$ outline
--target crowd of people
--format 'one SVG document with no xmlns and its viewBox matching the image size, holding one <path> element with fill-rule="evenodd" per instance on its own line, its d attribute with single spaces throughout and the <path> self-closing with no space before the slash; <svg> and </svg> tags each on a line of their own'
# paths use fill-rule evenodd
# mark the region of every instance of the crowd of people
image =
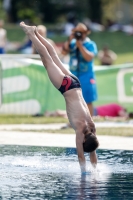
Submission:
<svg viewBox="0 0 133 200">
<path fill-rule="evenodd" d="M 4 20 L 0 20 L 0 54 L 3 54 L 8 52 L 8 50 L 17 52 L 22 53 L 29 54 L 33 54 L 37 53 L 31 41 L 25 36 L 24 40 L 20 43 L 16 42 L 13 43 L 15 44 L 10 43 L 10 41 L 8 41 L 6 28 L 5 30 L 4 25 Z M 100 49 L 98 53 L 95 53 L 95 56 L 97 56 L 100 65 L 110 65 L 114 64 L 114 63 L 117 58 L 117 54 L 110 49 L 109 49 L 108 45 L 105 44 L 101 50 Z M 61 47 L 57 46 L 55 42 L 51 39 L 47 37 L 47 30 L 46 26 L 42 25 L 38 25 L 37 27 L 40 34 L 45 38 L 53 45 L 56 50 L 56 51 L 60 58 L 64 58 L 64 54 L 66 55 L 67 53 L 64 48 L 61 49 Z M 64 28 L 64 34 L 69 37 L 71 37 L 72 33 L 76 26 L 72 21 L 71 20 L 67 20 L 67 21 Z M 86 22 L 83 24 L 82 22 L 81 24 L 87 27 L 86 37 L 91 31 L 95 31 L 91 28 L 88 28 L 90 27 L 85 25 L 85 24 L 89 23 L 88 20 L 83 20 Z M 65 45 L 62 46 L 64 47 Z M 68 59 L 67 60 L 68 62 Z"/>
<path fill-rule="evenodd" d="M 25 36 L 24 40 L 21 42 L 16 42 L 12 43 L 9 41 L 8 40 L 7 36 L 7 32 L 5 28 L 4 27 L 4 20 L 0 20 L 0 54 L 3 54 L 8 52 L 8 50 L 10 51 L 14 51 L 20 53 L 29 54 L 33 54 L 37 53 L 33 46 L 31 41 Z M 110 49 L 109 49 L 108 45 L 105 44 L 101 50 L 99 50 L 98 54 L 94 56 L 97 56 L 100 65 L 110 65 L 114 64 L 114 63 L 117 58 L 117 54 Z M 61 47 L 57 46 L 55 42 L 51 39 L 47 37 L 47 30 L 46 26 L 42 25 L 38 25 L 37 27 L 39 32 L 43 37 L 48 39 L 49 42 L 53 45 L 57 52 L 57 53 L 59 56 L 61 58 L 68 61 L 67 57 L 66 59 L 64 58 L 64 54 L 66 54 L 65 50 L 61 49 Z M 72 30 L 74 30 L 76 22 L 75 21 L 75 25 L 71 20 L 67 20 L 67 21 L 64 28 L 64 34 L 69 37 L 72 33 Z M 90 26 L 85 26 L 89 28 L 88 29 L 87 36 L 91 31 L 95 31 L 91 28 L 88 27 Z M 85 22 L 84 24 L 90 23 L 85 18 Z M 63 46 L 64 48 L 64 45 Z"/>
</svg>

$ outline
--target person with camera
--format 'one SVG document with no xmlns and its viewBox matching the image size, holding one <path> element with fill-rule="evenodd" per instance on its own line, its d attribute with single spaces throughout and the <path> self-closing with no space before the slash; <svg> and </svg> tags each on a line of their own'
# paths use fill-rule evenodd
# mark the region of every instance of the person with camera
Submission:
<svg viewBox="0 0 133 200">
<path fill-rule="evenodd" d="M 64 55 L 69 54 L 70 56 L 69 65 L 71 73 L 72 73 L 76 76 L 77 76 L 80 81 L 82 89 L 83 96 L 86 102 L 90 112 L 91 116 L 93 115 L 93 106 L 92 102 L 96 100 L 97 100 L 97 90 L 95 76 L 93 66 L 93 60 L 95 56 L 97 53 L 97 47 L 94 41 L 90 40 L 90 38 L 86 36 L 90 33 L 90 30 L 82 23 L 78 23 L 76 27 L 73 29 L 71 34 L 66 42 L 64 43 L 63 48 L 63 52 L 62 52 Z"/>
</svg>

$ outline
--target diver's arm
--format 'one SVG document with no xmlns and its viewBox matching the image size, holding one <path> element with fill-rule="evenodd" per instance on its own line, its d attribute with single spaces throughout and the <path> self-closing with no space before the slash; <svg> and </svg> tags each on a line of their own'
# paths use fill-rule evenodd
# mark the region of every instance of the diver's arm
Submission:
<svg viewBox="0 0 133 200">
<path fill-rule="evenodd" d="M 96 168 L 97 164 L 97 158 L 96 151 L 92 151 L 94 152 L 90 152 L 90 161 L 93 167 Z"/>
<path fill-rule="evenodd" d="M 81 136 L 80 138 L 80 134 L 76 134 L 76 143 L 78 158 L 80 166 L 81 172 L 82 173 L 86 172 L 86 162 L 83 149 L 83 142 Z"/>
</svg>

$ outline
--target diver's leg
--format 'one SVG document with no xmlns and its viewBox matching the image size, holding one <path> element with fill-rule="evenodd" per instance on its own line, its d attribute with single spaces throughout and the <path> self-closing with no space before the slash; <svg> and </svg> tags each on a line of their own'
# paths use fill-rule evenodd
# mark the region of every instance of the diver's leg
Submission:
<svg viewBox="0 0 133 200">
<path fill-rule="evenodd" d="M 35 33 L 36 27 L 34 26 L 28 26 L 23 22 L 21 22 L 20 25 L 23 29 L 26 34 L 27 34 L 29 38 L 32 42 L 39 54 L 40 54 L 41 58 L 42 61 L 48 73 L 48 75 L 51 81 L 56 88 L 59 89 L 62 83 L 63 79 L 65 75 L 61 70 L 54 62 L 46 48 L 37 37 Z"/>
<path fill-rule="evenodd" d="M 37 32 L 37 28 L 35 32 L 36 34 L 36 35 L 40 41 L 47 49 L 54 62 L 61 70 L 65 75 L 69 75 L 72 73 L 67 69 L 66 69 L 64 65 L 60 60 L 53 46 L 43 37 Z"/>
</svg>

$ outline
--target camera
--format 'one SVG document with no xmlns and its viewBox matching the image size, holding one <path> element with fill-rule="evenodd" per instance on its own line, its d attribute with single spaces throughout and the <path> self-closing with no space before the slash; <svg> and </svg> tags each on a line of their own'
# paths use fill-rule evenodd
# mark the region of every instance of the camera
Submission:
<svg viewBox="0 0 133 200">
<path fill-rule="evenodd" d="M 74 37 L 78 40 L 82 39 L 82 33 L 78 31 L 77 30 L 74 34 Z"/>
</svg>

